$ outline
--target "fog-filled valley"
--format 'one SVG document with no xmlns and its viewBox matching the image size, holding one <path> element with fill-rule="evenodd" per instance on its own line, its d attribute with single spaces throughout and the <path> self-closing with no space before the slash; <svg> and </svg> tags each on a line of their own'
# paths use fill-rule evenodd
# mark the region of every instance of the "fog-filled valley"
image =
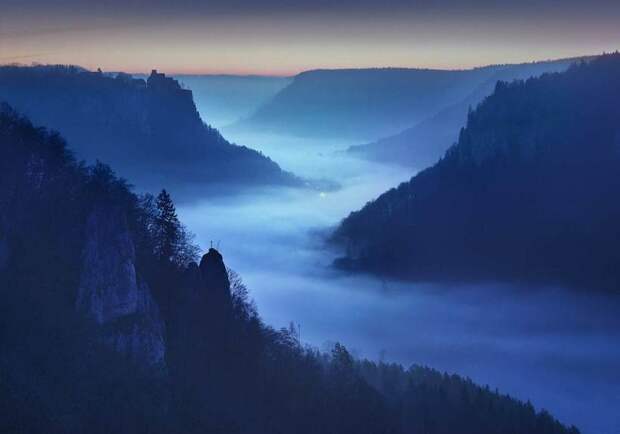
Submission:
<svg viewBox="0 0 620 434">
<path fill-rule="evenodd" d="M 618 374 L 616 368 L 620 362 L 620 351 L 609 343 L 620 339 L 620 323 L 616 314 L 619 304 L 615 298 L 602 295 L 588 295 L 560 287 L 507 283 L 460 284 L 407 283 L 359 275 L 350 275 L 333 269 L 332 262 L 340 253 L 327 245 L 325 238 L 341 219 L 382 192 L 410 178 L 414 172 L 401 166 L 376 163 L 357 159 L 344 152 L 352 142 L 334 138 L 317 139 L 234 130 L 224 129 L 227 138 L 244 143 L 269 155 L 286 169 L 303 177 L 333 180 L 341 187 L 332 191 L 311 191 L 281 188 L 261 190 L 234 196 L 199 198 L 182 204 L 179 212 L 202 246 L 217 245 L 228 259 L 230 265 L 242 275 L 266 321 L 277 327 L 286 327 L 291 322 L 300 327 L 302 340 L 322 348 L 329 342 L 340 340 L 361 356 L 384 359 L 405 364 L 418 363 L 470 376 L 475 380 L 548 409 L 565 423 L 574 423 L 586 433 L 614 433 L 620 428 L 614 410 L 618 402 Z"/>
<path fill-rule="evenodd" d="M 201 115 L 210 125 L 219 129 L 249 116 L 263 104 L 267 102 L 291 82 L 291 78 L 287 77 L 221 75 L 180 75 L 175 77 L 182 85 L 192 90 L 197 104 L 198 111 Z"/>
<path fill-rule="evenodd" d="M 609 55 L 457 70 L 394 68 L 311 70 L 294 76 L 125 74 L 67 66 L 0 66 L 0 294 L 7 300 L 0 313 L 0 428 L 12 433 L 80 433 L 93 426 L 93 434 L 120 433 L 367 434 L 620 434 L 620 301 L 616 279 L 619 205 L 612 200 L 620 192 L 618 108 L 620 53 Z"/>
</svg>

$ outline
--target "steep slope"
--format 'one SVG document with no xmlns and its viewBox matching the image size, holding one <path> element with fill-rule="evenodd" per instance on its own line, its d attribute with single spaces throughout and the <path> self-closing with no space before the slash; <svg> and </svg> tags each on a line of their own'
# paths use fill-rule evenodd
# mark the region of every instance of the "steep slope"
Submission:
<svg viewBox="0 0 620 434">
<path fill-rule="evenodd" d="M 164 325 L 148 284 L 138 272 L 135 247 L 124 210 L 120 207 L 109 204 L 100 204 L 95 206 L 86 219 L 84 246 L 82 252 L 82 266 L 76 300 L 76 308 L 79 313 L 104 328 L 103 340 L 118 352 L 130 356 L 136 364 L 160 368 L 164 367 L 165 361 Z"/>
<path fill-rule="evenodd" d="M 339 261 L 342 266 L 418 279 L 513 279 L 560 283 L 617 290 L 619 253 L 615 245 L 620 233 L 620 204 L 616 199 L 620 191 L 619 159 L 620 155 L 620 107 L 617 103 L 620 93 L 620 54 L 616 53 L 574 66 L 567 71 L 509 84 L 498 82 L 494 93 L 470 114 L 457 144 L 450 148 L 441 161 L 400 186 L 385 193 L 345 219 L 335 233 L 335 238 L 348 245 L 347 257 Z"/>
<path fill-rule="evenodd" d="M 202 122 L 195 107 L 191 91 L 182 88 L 176 81 L 154 71 L 146 80 L 134 79 L 123 73 L 114 77 L 73 67 L 52 66 L 34 67 L 5 66 L 0 68 L 0 101 L 5 101 L 38 123 L 59 131 L 72 145 L 78 156 L 92 162 L 98 159 L 113 164 L 120 173 L 143 185 L 155 185 L 159 187 L 168 183 L 178 182 L 193 183 L 271 184 L 296 183 L 294 177 L 283 171 L 271 160 L 248 148 L 230 144 L 217 131 Z"/>
<path fill-rule="evenodd" d="M 460 128 L 464 126 L 467 119 L 468 110 L 475 107 L 487 96 L 493 92 L 497 81 L 509 81 L 539 76 L 545 73 L 565 71 L 570 65 L 580 59 L 560 59 L 562 60 L 498 66 L 494 68 L 494 73 L 482 83 L 477 86 L 466 98 L 454 104 L 443 108 L 438 112 L 423 120 L 416 125 L 399 133 L 368 144 L 352 146 L 348 151 L 355 155 L 372 160 L 409 166 L 419 169 L 425 168 L 436 162 L 457 139 Z"/>
<path fill-rule="evenodd" d="M 295 76 L 293 82 L 276 95 L 271 101 L 260 108 L 249 118 L 233 126 L 240 129 L 262 130 L 303 136 L 332 137 L 367 140 L 393 134 L 431 115 L 446 106 L 462 100 L 476 87 L 493 75 L 494 71 L 492 67 L 460 71 L 416 69 L 353 69 L 308 71 Z"/>
<path fill-rule="evenodd" d="M 357 360 L 339 343 L 327 354 L 302 345 L 294 331 L 276 331 L 263 324 L 247 297 L 247 288 L 227 270 L 222 254 L 211 248 L 197 265 L 187 238 L 176 236 L 170 246 L 170 233 L 180 229 L 169 194 L 159 194 L 155 208 L 151 196 L 138 197 L 103 164 L 87 168 L 75 162 L 60 136 L 35 127 L 3 105 L 0 109 L 0 241 L 3 254 L 0 268 L 0 432 L 61 434 L 159 433 L 271 433 L 408 434 L 423 431 L 430 434 L 481 433 L 579 434 L 577 429 L 565 427 L 547 413 L 462 379 L 419 367 L 409 368 Z M 153 342 L 165 354 L 165 367 L 159 363 L 162 353 L 153 351 Z"/>
</svg>

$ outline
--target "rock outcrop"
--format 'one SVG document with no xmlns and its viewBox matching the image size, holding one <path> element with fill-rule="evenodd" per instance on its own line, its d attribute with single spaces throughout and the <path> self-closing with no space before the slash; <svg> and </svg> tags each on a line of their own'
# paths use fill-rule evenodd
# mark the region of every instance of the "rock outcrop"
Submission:
<svg viewBox="0 0 620 434">
<path fill-rule="evenodd" d="M 189 389 L 195 389 L 200 381 L 197 376 L 203 375 L 205 370 L 215 369 L 222 353 L 228 351 L 229 333 L 232 320 L 232 307 L 230 287 L 227 270 L 221 254 L 216 250 L 211 248 L 202 258 L 199 265 L 191 263 L 186 270 L 184 280 L 180 285 L 175 305 L 171 310 L 169 325 L 170 344 L 168 348 L 169 372 L 178 383 Z M 210 387 L 214 386 L 211 382 Z"/>
<path fill-rule="evenodd" d="M 135 262 L 135 250 L 126 219 L 121 210 L 99 205 L 91 213 L 86 225 L 86 240 L 83 252 L 83 261 L 77 300 L 77 310 L 101 326 L 104 341 L 120 352 L 127 355 L 137 363 L 153 367 L 163 367 L 165 355 L 164 327 L 159 314 L 159 309 L 152 297 L 149 287 L 136 271 Z"/>
<path fill-rule="evenodd" d="M 207 297 L 211 299 L 212 303 L 225 310 L 230 307 L 231 301 L 230 284 L 227 271 L 221 254 L 216 249 L 210 248 L 208 252 L 202 257 L 199 268 L 202 281 L 202 290 L 205 291 Z"/>
<path fill-rule="evenodd" d="M 230 285 L 228 273 L 221 254 L 212 247 L 202 258 L 199 266 L 193 262 L 188 266 L 182 292 L 177 311 L 178 324 L 183 335 L 189 333 L 197 336 L 194 342 L 203 342 L 208 346 L 217 345 L 217 341 L 223 338 L 222 333 L 227 326 L 232 312 Z"/>
</svg>

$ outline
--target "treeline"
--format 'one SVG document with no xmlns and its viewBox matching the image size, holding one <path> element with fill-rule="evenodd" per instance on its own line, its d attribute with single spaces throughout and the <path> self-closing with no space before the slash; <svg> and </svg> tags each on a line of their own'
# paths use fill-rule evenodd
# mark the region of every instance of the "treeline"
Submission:
<svg viewBox="0 0 620 434">
<path fill-rule="evenodd" d="M 615 199 L 620 192 L 620 126 L 617 121 L 620 116 L 620 54 L 614 53 L 576 64 L 567 71 L 510 83 L 498 82 L 494 93 L 469 114 L 467 125 L 460 133 L 458 141 L 435 166 L 421 172 L 409 181 L 387 192 L 344 220 L 333 237 L 347 246 L 347 256 L 338 262 L 340 266 L 414 279 L 485 280 L 509 280 L 568 285 L 617 291 L 619 253 L 615 242 L 620 234 L 620 203 Z"/>
<path fill-rule="evenodd" d="M 303 345 L 293 330 L 274 330 L 262 322 L 240 278 L 226 269 L 220 254 L 212 249 L 196 264 L 198 250 L 179 221 L 171 197 L 164 191 L 156 197 L 137 195 L 105 165 L 86 166 L 76 161 L 58 135 L 36 127 L 4 105 L 0 112 L 0 298 L 0 431 L 4 433 L 251 433 L 456 433 L 577 433 L 576 428 L 566 429 L 545 412 L 536 413 L 532 406 L 481 388 L 466 380 L 416 366 L 406 370 L 399 366 L 357 360 L 339 343 L 328 354 Z M 135 251 L 136 275 L 147 282 L 158 305 L 165 332 L 165 366 L 147 366 L 134 363 L 99 337 L 125 325 L 117 322 L 101 327 L 76 311 L 76 294 L 83 271 L 85 240 L 89 238 L 86 221 L 94 208 L 123 211 Z M 130 268 L 124 264 L 116 274 Z"/>
</svg>

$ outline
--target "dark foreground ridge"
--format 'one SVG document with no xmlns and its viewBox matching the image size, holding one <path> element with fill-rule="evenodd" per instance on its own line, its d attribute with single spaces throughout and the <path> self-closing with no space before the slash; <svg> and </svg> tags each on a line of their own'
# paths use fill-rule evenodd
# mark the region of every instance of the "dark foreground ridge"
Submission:
<svg viewBox="0 0 620 434">
<path fill-rule="evenodd" d="M 548 414 L 465 379 L 414 366 L 408 369 L 396 365 L 356 359 L 339 343 L 328 354 L 302 344 L 294 330 L 274 330 L 262 322 L 239 277 L 227 269 L 221 254 L 211 248 L 197 264 L 198 250 L 177 217 L 171 196 L 164 190 L 157 197 L 136 195 L 103 164 L 87 167 L 77 163 L 58 135 L 36 128 L 5 106 L 0 110 L 0 373 L 0 433 L 82 434 L 247 433 L 429 434 L 486 433 L 577 434 L 577 429 L 564 427 Z"/>
<path fill-rule="evenodd" d="M 348 216 L 334 234 L 334 239 L 347 247 L 347 255 L 337 262 L 342 267 L 411 279 L 485 279 L 568 284 L 590 289 L 618 290 L 620 251 L 617 247 L 620 230 L 620 137 L 620 54 L 614 53 L 576 64 L 567 71 L 510 83 L 498 82 L 494 93 L 469 114 L 466 128 L 461 130 L 458 143 L 448 150 L 442 160 Z"/>
</svg>

